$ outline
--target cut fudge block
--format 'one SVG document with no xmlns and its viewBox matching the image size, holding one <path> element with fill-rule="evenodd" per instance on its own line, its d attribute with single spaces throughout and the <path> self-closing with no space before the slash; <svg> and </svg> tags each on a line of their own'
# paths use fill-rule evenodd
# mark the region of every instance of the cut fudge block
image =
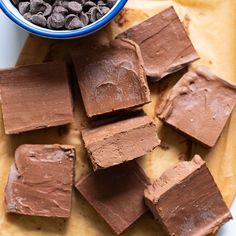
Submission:
<svg viewBox="0 0 236 236">
<path fill-rule="evenodd" d="M 140 47 L 144 62 L 144 67 L 147 75 L 154 80 L 159 80 L 167 75 L 177 71 L 181 69 L 190 63 L 200 58 L 199 57 L 192 44 L 188 36 L 173 7 L 170 7 L 156 15 L 137 25 L 118 35 L 118 38 L 127 38 L 132 40 L 136 42 Z"/>
<path fill-rule="evenodd" d="M 180 80 L 172 89 L 168 97 L 158 109 L 157 112 L 159 118 L 168 124 L 183 132 L 208 146 L 213 147 L 216 143 L 236 103 L 236 86 L 229 83 L 217 77 L 207 68 L 203 66 L 200 66 L 191 70 L 183 76 Z"/>
<path fill-rule="evenodd" d="M 135 161 L 131 162 L 95 172 L 92 172 L 80 180 L 75 186 L 84 197 L 94 208 L 97 212 L 110 226 L 116 234 L 120 234 L 133 223 L 143 214 L 145 213 L 147 209 L 144 202 L 143 192 L 149 182 L 143 171 Z"/>
<path fill-rule="evenodd" d="M 18 214 L 51 217 L 61 217 L 66 218 L 70 216 L 71 208 L 71 202 L 73 182 L 74 173 L 75 151 L 74 146 L 58 145 L 54 145 L 22 145 L 16 150 L 15 157 L 15 163 L 11 167 L 7 185 L 5 189 L 5 203 L 6 211 L 10 213 L 16 213 Z"/>
<path fill-rule="evenodd" d="M 71 97 L 66 64 L 62 62 L 53 62 L 49 63 L 17 67 L 12 69 L 0 71 L 0 81 L 1 99 L 3 116 L 5 131 L 6 134 L 14 134 L 26 131 L 67 124 L 73 121 L 73 117 Z"/>
<path fill-rule="evenodd" d="M 146 77 L 143 67 L 143 63 L 139 48 L 135 43 L 129 40 L 113 40 L 109 46 L 92 46 L 89 48 L 81 48 L 76 52 L 72 52 L 72 57 L 77 76 L 77 78 L 86 112 L 89 117 L 93 116 L 144 105 L 150 101 L 150 92 L 147 84 Z"/>
<path fill-rule="evenodd" d="M 215 233 L 218 228 L 224 223 L 231 219 L 232 217 L 214 180 L 207 167 L 205 162 L 197 155 L 189 162 L 181 162 L 164 172 L 159 179 L 156 180 L 153 185 L 148 186 L 144 193 L 146 203 L 154 215 L 161 223 L 166 231 L 171 236 L 175 235 L 182 236 L 203 236 L 211 233 Z"/>
<path fill-rule="evenodd" d="M 134 117 L 112 123 L 102 125 L 98 127 L 94 128 L 86 128 L 82 130 L 82 137 L 84 141 L 85 145 L 90 157 L 94 170 L 101 168 L 107 168 L 114 165 L 117 165 L 124 162 L 129 161 L 144 155 L 152 150 L 161 143 L 157 135 L 157 129 L 154 123 L 148 116 L 144 115 L 139 115 Z"/>
</svg>

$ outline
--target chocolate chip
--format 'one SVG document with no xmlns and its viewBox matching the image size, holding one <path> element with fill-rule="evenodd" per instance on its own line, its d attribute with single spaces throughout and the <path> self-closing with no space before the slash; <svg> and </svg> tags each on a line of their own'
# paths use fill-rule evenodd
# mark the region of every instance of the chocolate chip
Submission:
<svg viewBox="0 0 236 236">
<path fill-rule="evenodd" d="M 32 14 L 29 12 L 25 13 L 23 16 L 26 20 L 31 21 L 32 17 Z"/>
<path fill-rule="evenodd" d="M 64 15 L 64 16 L 68 14 L 68 10 L 62 6 L 55 6 L 53 10 L 53 13 L 58 13 Z"/>
<path fill-rule="evenodd" d="M 44 2 L 45 1 L 39 0 L 31 0 L 30 5 L 30 12 L 33 14 L 35 14 L 39 12 L 44 12 L 46 8 L 46 6 Z"/>
<path fill-rule="evenodd" d="M 82 5 L 84 5 L 86 1 L 87 0 L 74 0 L 77 2 L 81 4 Z"/>
<path fill-rule="evenodd" d="M 47 24 L 49 28 L 56 29 L 60 29 L 64 27 L 65 22 L 65 18 L 62 14 L 56 13 L 51 13 L 53 14 L 49 16 L 47 20 Z"/>
<path fill-rule="evenodd" d="M 68 9 L 68 3 L 70 2 L 66 1 L 62 1 L 61 7 L 62 6 L 67 9 Z"/>
<path fill-rule="evenodd" d="M 72 1 L 68 3 L 67 9 L 71 12 L 77 14 L 81 12 L 82 10 L 82 5 L 80 3 L 73 1 Z"/>
<path fill-rule="evenodd" d="M 46 19 L 43 15 L 42 13 L 37 13 L 39 14 L 32 15 L 31 22 L 39 26 L 46 27 L 47 23 Z"/>
<path fill-rule="evenodd" d="M 104 16 L 104 15 L 99 12 L 97 12 L 96 16 L 97 20 L 98 20 Z"/>
<path fill-rule="evenodd" d="M 89 17 L 87 16 L 88 15 L 83 12 L 82 11 L 79 15 L 80 22 L 81 20 L 84 26 L 85 26 L 89 24 Z"/>
<path fill-rule="evenodd" d="M 99 7 L 104 6 L 106 6 L 106 3 L 104 1 L 100 0 L 97 2 L 97 6 Z"/>
<path fill-rule="evenodd" d="M 104 16 L 105 15 L 110 11 L 110 8 L 106 7 L 102 7 L 100 8 Z"/>
<path fill-rule="evenodd" d="M 30 8 L 30 3 L 28 2 L 20 2 L 18 6 L 18 9 L 21 15 L 24 15 L 25 13 L 29 12 Z"/>
<path fill-rule="evenodd" d="M 85 2 L 85 4 L 83 6 L 83 11 L 85 12 L 89 11 L 89 9 L 93 8 L 91 7 L 96 7 L 96 3 L 95 3 L 91 1 L 89 1 Z"/>
<path fill-rule="evenodd" d="M 69 14 L 65 19 L 65 28 L 70 30 L 75 29 L 82 28 L 84 26 L 82 22 L 77 15 L 71 14 Z"/>
<path fill-rule="evenodd" d="M 111 8 L 116 4 L 117 0 L 107 0 L 107 5 L 110 9 Z"/>
<path fill-rule="evenodd" d="M 53 2 L 53 7 L 56 6 L 62 6 L 64 1 L 62 0 L 55 0 L 54 4 Z"/>
<path fill-rule="evenodd" d="M 96 16 L 98 12 L 98 11 L 97 7 L 93 7 L 89 9 L 88 14 L 89 19 L 91 23 L 95 22 L 97 20 L 97 16 Z"/>
<path fill-rule="evenodd" d="M 13 4 L 17 6 L 19 4 L 19 0 L 12 0 Z"/>
<path fill-rule="evenodd" d="M 106 7 L 99 7 L 97 8 L 98 12 L 96 14 L 97 19 L 99 19 L 103 17 L 105 15 L 110 11 L 110 8 Z"/>
<path fill-rule="evenodd" d="M 52 12 L 52 7 L 49 3 L 45 3 L 46 8 L 44 12 L 43 11 L 43 15 L 46 17 L 49 16 Z"/>
</svg>

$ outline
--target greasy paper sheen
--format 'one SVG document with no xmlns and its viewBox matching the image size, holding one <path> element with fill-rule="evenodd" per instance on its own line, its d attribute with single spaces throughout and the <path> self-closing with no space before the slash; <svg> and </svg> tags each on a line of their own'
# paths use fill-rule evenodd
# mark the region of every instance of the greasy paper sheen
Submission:
<svg viewBox="0 0 236 236">
<path fill-rule="evenodd" d="M 236 0 L 178 0 L 174 1 L 142 0 L 129 0 L 127 6 L 114 21 L 102 30 L 86 38 L 73 40 L 57 41 L 30 36 L 27 41 L 18 61 L 18 65 L 23 65 L 58 59 L 65 59 L 70 62 L 69 49 L 78 48 L 85 44 L 106 43 L 122 31 L 134 25 L 159 12 L 169 6 L 173 5 L 184 24 L 197 51 L 201 58 L 195 65 L 203 64 L 211 68 L 216 75 L 226 80 L 236 84 Z M 80 127 L 87 123 L 81 98 L 76 87 L 75 104 L 75 122 L 68 127 L 53 128 L 9 136 L 4 134 L 2 115 L 0 126 L 0 171 L 1 175 L 0 182 L 0 236 L 105 236 L 115 235 L 110 228 L 78 192 L 74 190 L 72 206 L 72 214 L 70 220 L 14 215 L 6 215 L 3 204 L 4 198 L 4 191 L 10 167 L 14 160 L 14 151 L 21 144 L 32 143 L 58 143 L 75 145 L 77 150 L 76 173 L 76 179 L 91 170 L 91 165 L 84 149 L 80 134 Z M 176 131 L 163 125 L 155 116 L 155 108 L 160 104 L 169 88 L 176 82 L 180 73 L 177 73 L 155 84 L 151 84 L 152 102 L 144 107 L 150 117 L 154 118 L 157 124 L 159 137 L 163 140 L 162 147 L 157 148 L 145 157 L 139 158 L 139 162 L 152 181 L 169 167 L 182 159 L 187 159 L 193 154 L 197 153 L 202 155 L 215 179 L 228 205 L 230 205 L 236 193 L 236 145 L 235 141 L 236 127 L 236 112 L 235 110 L 226 126 L 220 139 L 216 146 L 211 149 L 207 149 L 198 144 L 194 144 Z M 128 236 L 155 236 L 165 235 L 158 223 L 154 221 L 151 214 L 147 213 L 121 235 Z"/>
</svg>

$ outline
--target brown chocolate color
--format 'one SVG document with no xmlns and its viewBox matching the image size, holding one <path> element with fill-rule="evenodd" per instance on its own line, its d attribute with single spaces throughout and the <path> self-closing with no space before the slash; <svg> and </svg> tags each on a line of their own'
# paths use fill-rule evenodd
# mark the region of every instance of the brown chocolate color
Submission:
<svg viewBox="0 0 236 236">
<path fill-rule="evenodd" d="M 144 194 L 146 203 L 154 215 L 162 224 L 169 236 L 178 236 L 203 236 L 216 232 L 220 225 L 231 219 L 232 217 L 214 180 L 207 167 L 205 162 L 197 155 L 189 162 L 181 162 L 172 167 L 162 174 L 160 178 L 155 181 L 153 185 L 148 186 Z"/>
<path fill-rule="evenodd" d="M 181 69 L 190 63 L 200 58 L 199 57 L 192 44 L 188 36 L 173 7 L 170 7 L 139 24 L 118 35 L 118 38 L 127 38 L 132 40 L 136 42 L 140 47 L 144 62 L 146 74 L 154 80 L 159 80 L 167 75 L 177 71 Z"/>
<path fill-rule="evenodd" d="M 139 47 L 133 42 L 129 40 L 113 40 L 109 46 L 92 46 L 89 48 L 80 48 L 76 53 L 72 52 L 72 56 L 77 76 L 77 78 L 84 104 L 88 117 L 93 117 L 93 116 L 144 105 L 150 101 L 150 92 L 147 84 L 146 77 L 143 67 L 143 63 Z"/>
<path fill-rule="evenodd" d="M 40 64 L 17 67 L 16 68 L 0 71 L 0 84 L 2 108 L 5 131 L 6 134 L 14 134 L 26 131 L 67 124 L 73 121 L 73 115 L 67 68 L 65 63 L 61 62 L 52 62 L 50 63 Z"/>
<path fill-rule="evenodd" d="M 94 170 L 101 168 L 107 168 L 111 166 L 117 165 L 124 162 L 129 161 L 144 155 L 152 150 L 161 143 L 157 135 L 157 129 L 153 121 L 146 115 L 139 115 L 137 116 L 128 118 L 124 120 L 114 122 L 102 125 L 96 128 L 86 128 L 82 130 L 82 137 L 84 141 L 85 145 L 90 157 Z"/>
<path fill-rule="evenodd" d="M 80 180 L 76 185 L 76 187 L 84 197 L 94 208 L 98 213 L 110 226 L 116 234 L 120 234 L 139 218 L 143 214 L 145 213 L 147 209 L 144 202 L 143 192 L 149 182 L 143 171 L 135 161 L 133 161 L 128 163 L 109 168 L 109 169 L 92 172 Z"/>
<path fill-rule="evenodd" d="M 74 146 L 58 145 L 54 145 L 22 145 L 16 150 L 15 157 L 15 162 L 11 167 L 7 184 L 5 190 L 5 206 L 7 212 L 28 215 L 51 217 L 61 217 L 66 218 L 70 216 L 73 181 L 74 173 L 75 151 Z"/>
<path fill-rule="evenodd" d="M 195 139 L 211 147 L 215 145 L 232 111 L 236 103 L 236 86 L 229 83 L 219 78 L 210 71 L 207 67 L 200 66 L 191 70 L 183 76 L 180 80 L 172 89 L 168 97 L 158 109 L 157 112 L 159 118 L 168 124 L 185 133 Z"/>
</svg>

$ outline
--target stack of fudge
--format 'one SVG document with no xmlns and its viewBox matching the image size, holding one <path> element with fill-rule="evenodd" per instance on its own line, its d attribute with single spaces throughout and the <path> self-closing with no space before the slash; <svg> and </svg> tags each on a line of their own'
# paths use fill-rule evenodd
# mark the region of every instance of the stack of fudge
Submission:
<svg viewBox="0 0 236 236">
<path fill-rule="evenodd" d="M 19 146 L 15 153 L 15 163 L 11 166 L 8 180 L 5 190 L 5 206 L 7 212 L 19 214 L 49 217 L 70 217 L 73 185 L 113 230 L 116 234 L 120 234 L 146 212 L 150 210 L 169 236 L 178 236 L 207 235 L 214 232 L 232 217 L 215 182 L 204 161 L 196 154 L 191 161 L 182 161 L 164 172 L 157 180 L 152 184 L 135 159 L 149 153 L 160 144 L 155 122 L 144 113 L 141 107 L 151 101 L 147 79 L 155 82 L 185 67 L 199 58 L 173 7 L 171 7 L 118 35 L 109 45 L 87 46 L 71 53 L 76 77 L 80 90 L 89 124 L 80 131 L 93 168 L 92 172 L 75 181 L 74 175 L 76 152 L 76 146 L 57 144 L 34 145 L 26 144 Z M 9 135 L 55 126 L 64 125 L 73 122 L 73 104 L 69 70 L 65 62 L 51 62 L 47 63 L 25 66 L 0 71 L 1 102 L 5 133 Z M 168 96 L 157 109 L 157 115 L 163 122 L 196 141 L 211 147 L 215 145 L 236 103 L 236 86 L 221 79 L 204 66 L 189 69 L 170 91 Z"/>
</svg>

